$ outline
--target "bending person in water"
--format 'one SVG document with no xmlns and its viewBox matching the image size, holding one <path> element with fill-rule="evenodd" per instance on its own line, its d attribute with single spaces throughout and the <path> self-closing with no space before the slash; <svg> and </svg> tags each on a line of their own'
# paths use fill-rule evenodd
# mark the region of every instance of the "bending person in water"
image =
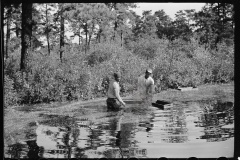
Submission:
<svg viewBox="0 0 240 160">
<path fill-rule="evenodd" d="M 123 102 L 122 97 L 121 99 L 119 92 L 120 94 L 120 88 L 119 84 L 120 78 L 121 77 L 120 73 L 114 73 L 114 79 L 110 81 L 110 83 L 108 89 L 107 95 L 108 97 L 106 101 L 107 103 L 107 108 L 109 109 L 116 110 L 121 109 L 121 105 L 123 105 L 125 108 L 126 104 Z"/>
</svg>

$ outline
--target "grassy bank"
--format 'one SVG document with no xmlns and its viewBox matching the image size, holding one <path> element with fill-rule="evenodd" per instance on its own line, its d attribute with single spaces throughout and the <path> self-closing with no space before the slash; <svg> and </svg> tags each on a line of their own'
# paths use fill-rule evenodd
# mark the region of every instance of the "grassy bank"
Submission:
<svg viewBox="0 0 240 160">
<path fill-rule="evenodd" d="M 99 120 L 100 117 L 105 117 L 107 114 L 107 112 L 98 113 L 91 110 L 91 106 L 96 107 L 105 105 L 105 98 L 101 98 L 88 101 L 81 101 L 69 103 L 57 103 L 36 105 L 26 106 L 27 105 L 13 107 L 5 110 L 4 123 L 4 142 L 5 146 L 19 142 L 20 143 L 25 140 L 37 137 L 35 132 L 36 128 L 36 121 L 40 122 L 47 119 L 52 120 L 51 116 L 54 115 L 70 117 L 79 118 L 87 118 L 93 121 Z M 198 101 L 213 99 L 217 98 L 223 101 L 229 101 L 234 102 L 234 83 L 230 84 L 206 85 L 198 86 L 198 90 L 188 91 L 183 92 L 176 90 L 171 89 L 155 94 L 153 99 L 154 101 L 158 99 L 171 101 L 173 103 L 184 103 Z M 131 117 L 131 115 L 128 115 L 128 112 L 134 112 L 134 110 L 125 109 L 124 112 L 127 113 L 123 116 L 127 116 Z M 128 96 L 124 98 L 129 98 Z"/>
<path fill-rule="evenodd" d="M 154 100 L 160 99 L 167 100 L 174 103 L 175 102 L 182 102 L 195 101 L 206 100 L 216 98 L 220 99 L 223 101 L 229 101 L 234 102 L 234 83 L 230 83 L 228 84 L 223 84 L 207 85 L 203 85 L 198 87 L 198 90 L 186 91 L 181 91 L 183 92 L 176 90 L 171 90 L 164 91 L 154 96 Z"/>
</svg>

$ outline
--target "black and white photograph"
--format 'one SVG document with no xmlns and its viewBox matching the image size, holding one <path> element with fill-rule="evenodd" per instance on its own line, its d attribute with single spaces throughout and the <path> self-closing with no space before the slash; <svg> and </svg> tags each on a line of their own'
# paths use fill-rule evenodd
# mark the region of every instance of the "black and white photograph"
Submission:
<svg viewBox="0 0 240 160">
<path fill-rule="evenodd" d="M 220 2 L 212 3 L 143 2 L 129 3 L 62 3 L 40 3 L 9 2 L 5 1 L 2 5 L 2 27 L 1 31 L 3 42 L 3 120 L 4 158 L 15 159 L 78 159 L 87 158 L 124 159 L 135 158 L 139 159 L 180 158 L 233 158 L 235 154 L 235 110 L 234 105 L 235 53 L 235 16 L 233 3 Z"/>
</svg>

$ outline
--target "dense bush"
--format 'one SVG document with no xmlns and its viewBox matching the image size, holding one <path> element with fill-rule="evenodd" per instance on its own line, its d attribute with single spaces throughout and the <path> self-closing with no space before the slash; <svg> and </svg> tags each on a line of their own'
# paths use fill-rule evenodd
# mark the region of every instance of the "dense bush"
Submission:
<svg viewBox="0 0 240 160">
<path fill-rule="evenodd" d="M 61 63 L 56 53 L 52 53 L 50 56 L 46 54 L 41 54 L 38 52 L 33 52 L 30 57 L 30 65 L 29 63 L 31 69 L 27 77 L 27 84 L 22 83 L 21 72 L 17 69 L 16 64 L 14 59 L 5 61 L 5 74 L 12 77 L 12 79 L 15 79 L 14 83 L 19 85 L 15 85 L 15 87 L 18 92 L 20 103 L 33 103 L 55 101 L 60 101 L 78 99 L 87 99 L 90 92 L 89 89 L 89 73 L 87 70 L 87 66 L 83 63 L 81 57 L 80 57 L 74 53 L 69 53 L 68 58 L 64 57 L 64 61 Z"/>
<path fill-rule="evenodd" d="M 186 86 L 197 86 L 201 84 L 207 83 L 222 82 L 228 82 L 234 79 L 234 61 L 233 46 L 228 46 L 224 44 L 219 44 L 217 50 L 211 50 L 202 45 L 199 45 L 198 39 L 193 37 L 189 42 L 185 42 L 180 39 L 178 39 L 172 42 L 164 41 L 163 40 L 159 43 L 162 49 L 157 51 L 157 56 L 152 62 L 155 64 L 153 74 L 155 80 L 157 92 L 161 90 L 161 89 L 174 88 Z"/>
<path fill-rule="evenodd" d="M 234 79 L 234 52 L 233 47 L 229 46 L 228 46 L 224 43 L 220 43 L 217 45 L 217 49 L 214 53 L 213 58 L 214 63 L 213 74 L 213 80 L 216 82 L 220 82 L 225 83 L 230 81 Z"/>
<path fill-rule="evenodd" d="M 18 98 L 16 90 L 15 90 L 13 85 L 14 81 L 11 79 L 10 78 L 8 75 L 5 75 L 4 78 L 4 108 L 17 104 L 18 100 Z"/>
<path fill-rule="evenodd" d="M 23 75 L 28 79 L 22 83 L 22 76 L 19 69 L 20 59 L 20 50 L 11 53 L 8 59 L 4 61 L 4 94 L 5 106 L 13 105 L 17 103 L 32 103 L 56 101 L 77 100 L 84 100 L 96 97 L 105 97 L 107 91 L 109 82 L 112 77 L 113 73 L 117 71 L 121 72 L 122 76 L 120 83 L 122 95 L 131 94 L 137 87 L 137 78 L 144 73 L 146 68 L 152 68 L 157 92 L 170 88 L 175 88 L 179 86 L 197 86 L 205 83 L 228 82 L 234 79 L 234 57 L 233 46 L 229 46 L 223 43 L 219 44 L 216 50 L 212 50 L 199 44 L 197 38 L 193 37 L 187 42 L 181 39 L 170 41 L 166 39 L 141 39 L 137 42 L 130 42 L 128 49 L 121 47 L 120 43 L 106 42 L 93 45 L 86 54 L 78 45 L 66 45 L 63 49 L 63 58 L 61 63 L 59 56 L 59 50 L 56 48 L 52 50 L 49 56 L 46 49 L 30 53 L 30 69 L 28 75 Z"/>
<path fill-rule="evenodd" d="M 103 62 L 104 61 L 106 61 L 110 59 L 111 55 L 112 54 L 109 54 L 103 51 L 99 50 L 97 51 L 95 51 L 90 54 L 87 58 L 88 65 L 89 65 L 93 67 L 93 66 Z"/>
<path fill-rule="evenodd" d="M 158 40 L 156 39 L 140 39 L 139 41 L 135 42 L 134 41 L 131 49 L 133 50 L 133 53 L 143 58 L 148 60 L 149 59 L 154 59 L 156 57 L 156 53 L 158 48 Z"/>
<path fill-rule="evenodd" d="M 77 99 L 84 98 L 86 99 L 88 96 L 88 90 L 89 76 L 86 65 L 82 61 L 81 57 L 79 57 L 79 54 L 69 53 L 69 57 L 65 56 L 62 64 L 55 53 L 55 55 L 41 57 L 41 61 L 38 61 L 39 64 L 35 65 L 35 67 L 32 67 L 33 73 L 34 78 L 31 85 L 34 89 L 34 93 L 37 93 L 37 95 L 41 95 L 40 98 L 41 100 L 54 101 L 60 101 Z M 36 57 L 35 61 L 40 58 Z"/>
<path fill-rule="evenodd" d="M 21 39 L 16 37 L 14 37 L 10 39 L 9 50 L 10 53 L 13 52 L 18 49 L 21 48 Z"/>
</svg>

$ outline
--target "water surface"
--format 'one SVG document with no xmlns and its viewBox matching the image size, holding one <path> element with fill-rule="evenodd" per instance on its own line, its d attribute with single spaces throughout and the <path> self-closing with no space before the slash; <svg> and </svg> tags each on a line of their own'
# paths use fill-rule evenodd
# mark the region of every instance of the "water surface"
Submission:
<svg viewBox="0 0 240 160">
<path fill-rule="evenodd" d="M 189 102 L 185 104 L 176 104 L 163 110 L 154 107 L 150 107 L 151 113 L 148 109 L 145 114 L 149 114 L 148 118 L 136 118 L 142 115 L 132 113 L 129 117 L 129 113 L 125 112 L 121 114 L 106 111 L 106 106 L 84 106 L 97 113 L 106 113 L 106 115 L 98 120 L 92 121 L 87 118 L 52 115 L 44 115 L 46 120 L 40 122 L 36 130 L 36 138 L 29 140 L 22 144 L 20 143 L 8 146 L 6 157 L 11 158 L 37 158 L 41 157 L 48 158 L 98 158 L 102 157 L 113 158 L 126 158 L 130 157 L 145 158 L 157 158 L 161 157 L 176 158 L 187 158 L 192 157 L 205 158 L 232 157 L 234 148 L 234 124 L 233 103 L 229 102 L 214 101 Z M 136 117 L 135 120 L 126 120 L 131 116 Z M 140 104 L 131 104 L 131 107 L 135 107 Z"/>
</svg>

